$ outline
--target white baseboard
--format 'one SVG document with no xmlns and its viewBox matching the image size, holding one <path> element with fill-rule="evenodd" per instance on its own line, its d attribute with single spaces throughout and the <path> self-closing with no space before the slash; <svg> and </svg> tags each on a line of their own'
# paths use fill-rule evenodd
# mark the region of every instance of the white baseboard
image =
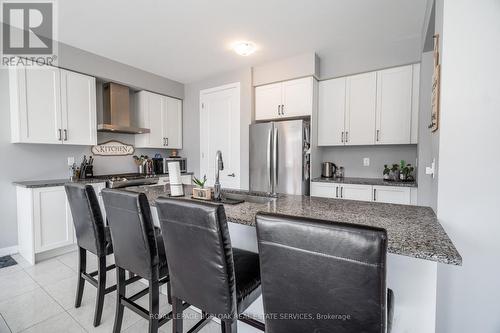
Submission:
<svg viewBox="0 0 500 333">
<path fill-rule="evenodd" d="M 15 246 L 8 247 L 2 248 L 0 250 L 0 257 L 4 256 L 18 253 L 18 247 L 17 245 Z"/>
</svg>

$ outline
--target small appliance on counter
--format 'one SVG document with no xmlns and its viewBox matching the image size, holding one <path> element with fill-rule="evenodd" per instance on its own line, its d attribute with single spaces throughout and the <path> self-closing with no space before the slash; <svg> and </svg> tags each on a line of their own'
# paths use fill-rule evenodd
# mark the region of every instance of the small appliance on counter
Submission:
<svg viewBox="0 0 500 333">
<path fill-rule="evenodd" d="M 345 174 L 345 172 L 344 167 L 340 166 L 337 170 L 335 174 L 335 178 L 340 178 L 340 179 L 344 178 Z"/>
<path fill-rule="evenodd" d="M 180 172 L 183 173 L 187 172 L 187 160 L 186 158 L 176 157 L 171 157 L 167 158 L 163 158 L 163 173 L 167 174 L 169 173 L 168 164 L 170 162 L 179 162 Z"/>
<path fill-rule="evenodd" d="M 85 155 L 84 154 L 83 159 L 80 167 L 80 171 L 79 178 L 81 179 L 85 179 L 92 178 L 93 176 L 93 160 L 94 160 L 92 156 L 91 155 L 87 161 L 87 159 Z"/>
<path fill-rule="evenodd" d="M 156 157 L 152 158 L 153 168 L 153 173 L 159 175 L 157 174 L 161 174 L 165 173 L 164 164 L 164 160 L 161 156 L 160 154 L 155 154 L 155 156 Z"/>
<path fill-rule="evenodd" d="M 332 178 L 336 175 L 337 169 L 337 167 L 334 163 L 330 162 L 323 162 L 321 166 L 321 176 L 324 178 Z"/>
</svg>

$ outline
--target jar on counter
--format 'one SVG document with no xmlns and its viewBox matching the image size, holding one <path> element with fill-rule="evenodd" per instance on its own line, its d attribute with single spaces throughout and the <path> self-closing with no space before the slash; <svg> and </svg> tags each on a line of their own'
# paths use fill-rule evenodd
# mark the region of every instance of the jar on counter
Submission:
<svg viewBox="0 0 500 333">
<path fill-rule="evenodd" d="M 344 167 L 340 166 L 341 167 L 337 168 L 336 173 L 336 178 L 344 178 L 345 173 L 344 171 Z"/>
</svg>

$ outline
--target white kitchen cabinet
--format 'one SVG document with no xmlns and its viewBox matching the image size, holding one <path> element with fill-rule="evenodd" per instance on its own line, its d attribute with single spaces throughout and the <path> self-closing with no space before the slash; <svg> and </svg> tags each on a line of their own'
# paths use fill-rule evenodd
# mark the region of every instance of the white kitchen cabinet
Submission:
<svg viewBox="0 0 500 333">
<path fill-rule="evenodd" d="M 339 184 L 340 198 L 343 199 L 363 201 L 372 201 L 372 186 L 368 185 L 348 184 Z"/>
<path fill-rule="evenodd" d="M 141 91 L 136 94 L 137 122 L 138 126 L 150 129 L 150 133 L 141 134 L 135 135 L 135 144 L 137 148 L 168 148 L 177 149 L 182 148 L 182 101 L 176 99 L 146 91 Z"/>
<path fill-rule="evenodd" d="M 319 82 L 318 120 L 318 146 L 333 146 L 344 145 L 345 118 L 346 94 L 346 77 L 329 80 Z"/>
<path fill-rule="evenodd" d="M 277 118 L 281 117 L 282 91 L 282 83 L 277 83 L 256 87 L 255 90 L 255 116 L 256 120 L 264 120 Z"/>
<path fill-rule="evenodd" d="M 310 195 L 314 197 L 334 198 L 336 197 L 336 193 L 337 185 L 333 183 L 316 182 L 312 182 L 311 184 L 310 191 Z"/>
<path fill-rule="evenodd" d="M 373 201 L 377 202 L 381 202 L 388 203 L 409 205 L 412 204 L 411 195 L 411 188 L 406 187 L 388 186 L 373 186 Z"/>
<path fill-rule="evenodd" d="M 418 144 L 418 134 L 419 124 L 418 126 L 419 118 L 419 95 L 420 73 L 420 64 L 418 63 L 412 65 L 413 69 L 412 97 L 412 108 L 411 131 L 411 144 Z"/>
<path fill-rule="evenodd" d="M 48 66 L 41 66 L 27 67 L 20 66 L 9 69 L 9 74 L 11 122 L 11 142 L 18 143 L 67 144 L 84 145 L 92 145 L 96 143 L 96 101 L 95 78 Z"/>
<path fill-rule="evenodd" d="M 374 144 L 375 117 L 377 80 L 376 72 L 371 72 L 347 77 L 346 92 L 346 107 L 345 126 L 344 141 L 346 145 L 369 145 Z"/>
<path fill-rule="evenodd" d="M 375 144 L 407 144 L 411 142 L 412 101 L 413 85 L 413 65 L 398 67 L 377 71 L 377 96 L 376 119 L 376 134 Z"/>
<path fill-rule="evenodd" d="M 255 88 L 255 120 L 267 120 L 281 118 L 309 116 L 312 114 L 313 102 L 313 77 L 307 77 L 305 78 L 297 79 L 261 86 Z"/>
<path fill-rule="evenodd" d="M 71 211 L 68 203 L 64 186 L 57 186 L 37 188 L 29 188 L 17 186 L 17 211 L 18 233 L 18 245 L 19 253 L 29 262 L 34 265 L 39 254 L 45 258 L 52 256 L 56 256 L 75 249 L 71 246 L 76 243 L 76 239 Z M 105 183 L 92 183 L 97 196 L 104 221 L 106 221 L 106 217 L 102 197 L 100 192 L 105 187 Z"/>
<path fill-rule="evenodd" d="M 61 70 L 61 95 L 62 109 L 63 139 L 65 144 L 82 145 L 95 145 L 97 142 L 96 107 L 96 78 L 85 75 L 65 70 Z"/>
</svg>

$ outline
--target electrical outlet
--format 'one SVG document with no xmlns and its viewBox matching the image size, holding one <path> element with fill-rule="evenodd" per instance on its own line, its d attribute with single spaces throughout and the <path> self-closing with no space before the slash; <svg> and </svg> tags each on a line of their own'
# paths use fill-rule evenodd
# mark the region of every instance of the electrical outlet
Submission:
<svg viewBox="0 0 500 333">
<path fill-rule="evenodd" d="M 370 164 L 370 158 L 366 157 L 367 158 L 363 158 L 363 166 L 369 166 Z"/>
<path fill-rule="evenodd" d="M 75 161 L 74 157 L 68 157 L 67 160 L 68 166 L 72 166 L 75 162 Z"/>
</svg>

